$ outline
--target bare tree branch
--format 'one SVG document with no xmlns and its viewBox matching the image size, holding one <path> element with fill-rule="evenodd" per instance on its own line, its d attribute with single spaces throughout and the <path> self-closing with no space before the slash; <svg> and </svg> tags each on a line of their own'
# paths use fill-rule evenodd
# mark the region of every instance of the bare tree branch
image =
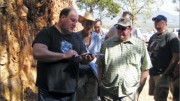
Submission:
<svg viewBox="0 0 180 101">
<path fill-rule="evenodd" d="M 147 0 L 137 11 L 135 14 L 137 14 L 146 6 L 143 6 L 149 2 L 149 0 Z"/>
</svg>

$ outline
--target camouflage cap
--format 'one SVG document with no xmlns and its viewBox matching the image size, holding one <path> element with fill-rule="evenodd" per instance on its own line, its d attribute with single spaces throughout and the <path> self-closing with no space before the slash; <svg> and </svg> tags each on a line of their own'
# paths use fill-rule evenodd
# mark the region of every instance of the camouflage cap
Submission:
<svg viewBox="0 0 180 101">
<path fill-rule="evenodd" d="M 124 19 L 120 19 L 120 21 L 116 24 L 114 25 L 118 25 L 126 27 L 131 26 L 132 26 L 132 24 L 131 20 L 127 18 L 122 18 Z"/>
</svg>

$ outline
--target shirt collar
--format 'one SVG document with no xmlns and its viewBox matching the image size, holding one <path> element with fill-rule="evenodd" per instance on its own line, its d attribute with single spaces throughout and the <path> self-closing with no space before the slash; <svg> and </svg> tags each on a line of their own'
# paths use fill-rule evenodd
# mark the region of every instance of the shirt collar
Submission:
<svg viewBox="0 0 180 101">
<path fill-rule="evenodd" d="M 165 35 L 168 31 L 169 30 L 166 30 L 160 34 L 156 33 L 157 36 L 161 36 Z"/>
</svg>

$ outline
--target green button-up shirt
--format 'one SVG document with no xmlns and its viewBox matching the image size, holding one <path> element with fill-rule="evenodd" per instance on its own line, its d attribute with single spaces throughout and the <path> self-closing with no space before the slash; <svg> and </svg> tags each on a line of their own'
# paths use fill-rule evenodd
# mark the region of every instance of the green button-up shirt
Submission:
<svg viewBox="0 0 180 101">
<path fill-rule="evenodd" d="M 128 94 L 135 92 L 139 86 L 140 83 L 141 71 L 150 69 L 152 67 L 149 55 L 147 51 L 146 46 L 144 42 L 138 39 L 133 37 L 123 42 L 118 39 L 118 36 L 113 36 L 113 37 L 103 43 L 101 51 L 104 55 L 104 56 L 99 57 L 97 62 L 100 68 L 101 66 L 102 70 L 102 73 L 101 88 L 105 90 L 102 92 L 107 92 L 119 97 L 122 97 L 127 95 Z"/>
</svg>

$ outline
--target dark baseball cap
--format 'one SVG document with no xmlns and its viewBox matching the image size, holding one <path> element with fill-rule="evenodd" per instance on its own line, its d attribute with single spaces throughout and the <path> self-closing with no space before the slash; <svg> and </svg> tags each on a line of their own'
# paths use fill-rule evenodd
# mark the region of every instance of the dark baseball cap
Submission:
<svg viewBox="0 0 180 101">
<path fill-rule="evenodd" d="M 128 11 L 124 11 L 123 14 L 129 14 L 131 17 L 132 15 L 133 14 Z"/>
<path fill-rule="evenodd" d="M 157 17 L 153 17 L 152 20 L 153 21 L 161 21 L 162 20 L 167 21 L 167 18 L 166 17 L 162 15 L 158 15 Z"/>
</svg>

